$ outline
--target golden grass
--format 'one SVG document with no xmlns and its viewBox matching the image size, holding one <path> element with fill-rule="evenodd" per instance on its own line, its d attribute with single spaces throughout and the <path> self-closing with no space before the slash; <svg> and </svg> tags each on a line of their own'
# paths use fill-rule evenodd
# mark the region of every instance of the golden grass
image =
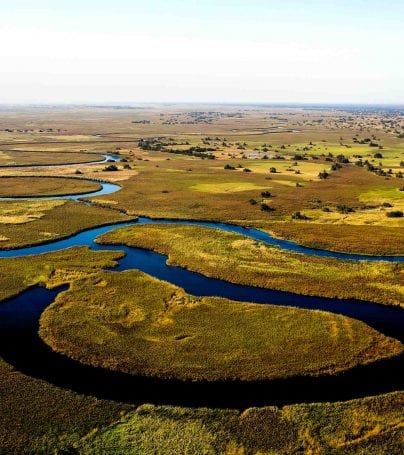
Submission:
<svg viewBox="0 0 404 455">
<path fill-rule="evenodd" d="M 324 455 L 328 454 L 361 455 L 402 455 L 402 409 L 404 398 L 402 391 L 389 394 L 350 401 L 342 403 L 329 403 L 290 405 L 280 409 L 276 407 L 252 408 L 244 411 L 230 410 L 198 409 L 145 405 L 141 406 L 135 411 L 129 413 L 119 421 L 109 426 L 93 431 L 75 445 L 79 453 L 88 454 L 106 452 L 111 454 L 134 453 L 173 453 L 194 455 L 205 454 L 217 455 L 221 454 L 232 455 L 261 454 L 288 455 L 295 453 Z"/>
<path fill-rule="evenodd" d="M 69 291 L 62 294 L 42 314 L 40 322 L 40 335 L 54 350 L 89 364 L 140 375 L 189 380 L 227 380 L 238 379 L 247 381 L 280 378 L 298 375 L 329 374 L 348 369 L 356 365 L 400 354 L 404 348 L 398 341 L 385 337 L 361 322 L 335 314 L 267 305 L 241 303 L 219 298 L 198 298 L 187 294 L 180 288 L 153 278 L 139 271 L 132 270 L 119 273 L 105 272 L 80 281 L 74 281 Z"/>
<path fill-rule="evenodd" d="M 47 152 L 42 150 L 34 151 L 22 151 L 14 152 L 0 151 L 0 167 L 5 166 L 9 167 L 16 166 L 29 166 L 51 165 L 84 163 L 92 161 L 99 161 L 103 160 L 103 156 L 98 154 L 77 153 L 65 152 Z"/>
<path fill-rule="evenodd" d="M 14 224 L 29 223 L 44 217 L 47 212 L 57 207 L 64 205 L 67 202 L 64 200 L 34 200 L 30 201 L 0 201 L 0 224 Z M 2 236 L 5 240 L 9 237 Z"/>
<path fill-rule="evenodd" d="M 17 295 L 28 288 L 39 284 L 54 287 L 77 280 L 90 275 L 106 267 L 111 267 L 116 265 L 116 260 L 123 255 L 119 252 L 110 252 L 106 251 L 100 252 L 95 252 L 86 247 L 77 247 L 50 253 L 18 258 L 6 258 L 0 259 L 0 301 Z"/>
<path fill-rule="evenodd" d="M 97 191 L 101 189 L 101 184 L 76 178 L 42 177 L 23 177 L 0 177 L 0 197 L 27 197 L 60 196 L 68 194 L 80 194 Z"/>
<path fill-rule="evenodd" d="M 190 189 L 201 192 L 206 193 L 216 193 L 214 194 L 226 193 L 239 192 L 255 190 L 258 191 L 263 190 L 267 190 L 271 187 L 267 186 L 261 186 L 248 182 L 241 182 L 237 183 L 233 182 L 222 182 L 224 183 L 199 184 L 193 185 Z"/>
<path fill-rule="evenodd" d="M 373 301 L 386 304 L 401 305 L 404 300 L 404 268 L 403 263 L 342 261 L 337 259 L 311 256 L 285 251 L 240 235 L 206 227 L 187 225 L 148 225 L 131 226 L 114 230 L 99 237 L 97 243 L 125 244 L 131 246 L 145 248 L 167 255 L 169 264 L 178 265 L 209 276 L 233 282 L 309 295 L 317 295 L 326 297 L 353 298 Z"/>
<path fill-rule="evenodd" d="M 0 236 L 6 239 L 1 242 L 1 248 L 14 248 L 36 244 L 68 236 L 85 229 L 105 224 L 110 224 L 123 221 L 122 217 L 117 211 L 100 207 L 90 207 L 74 201 L 0 201 Z"/>
</svg>

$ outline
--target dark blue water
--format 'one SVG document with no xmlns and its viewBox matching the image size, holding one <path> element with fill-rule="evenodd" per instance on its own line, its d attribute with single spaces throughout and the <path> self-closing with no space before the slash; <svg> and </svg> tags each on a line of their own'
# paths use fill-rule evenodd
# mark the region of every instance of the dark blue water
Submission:
<svg viewBox="0 0 404 455">
<path fill-rule="evenodd" d="M 109 161 L 120 161 L 120 157 L 117 155 L 108 155 L 102 155 L 104 158 L 101 160 L 90 160 L 85 162 L 81 162 L 66 164 L 51 164 L 53 163 L 45 164 L 32 164 L 10 165 L 4 165 L 0 166 L 0 167 L 4 167 L 8 169 L 11 168 L 43 168 L 41 167 L 52 168 L 69 167 L 76 166 L 74 167 L 85 165 L 93 165 L 105 163 Z M 17 153 L 36 152 L 38 151 L 26 150 L 0 150 L 0 152 L 13 153 Z M 55 154 L 58 152 L 54 151 L 51 153 Z"/>
<path fill-rule="evenodd" d="M 0 305 L 0 356 L 17 370 L 22 373 L 77 392 L 105 399 L 111 399 L 135 404 L 148 403 L 196 406 L 230 407 L 242 409 L 249 406 L 282 405 L 289 403 L 344 400 L 389 392 L 402 388 L 404 381 L 402 365 L 402 356 L 354 368 L 342 374 L 314 377 L 297 377 L 281 380 L 248 382 L 234 381 L 209 383 L 205 381 L 186 382 L 136 376 L 88 366 L 52 351 L 38 336 L 38 321 L 42 312 L 55 298 L 59 292 L 63 292 L 67 287 L 56 290 L 48 290 L 38 287 L 30 289 L 18 296 Z"/>
<path fill-rule="evenodd" d="M 327 257 L 346 260 L 358 260 L 377 261 L 400 262 L 404 262 L 404 256 L 374 256 L 336 252 L 327 250 L 322 250 L 305 247 L 291 241 L 276 239 L 272 235 L 256 229 L 218 222 L 199 221 L 187 220 L 154 219 L 143 217 L 139 217 L 137 221 L 125 222 L 90 229 L 74 235 L 66 239 L 52 241 L 46 244 L 10 250 L 0 250 L 0 258 L 5 257 L 18 257 L 55 251 L 75 246 L 89 246 L 95 248 L 94 240 L 100 235 L 117 228 L 134 224 L 186 224 L 203 226 L 240 234 L 245 236 L 285 250 L 305 254 L 305 255 Z"/>
<path fill-rule="evenodd" d="M 105 398 L 135 403 L 152 402 L 194 406 L 237 407 L 271 404 L 281 405 L 286 403 L 343 400 L 396 390 L 403 387 L 402 356 L 357 367 L 335 376 L 301 377 L 273 381 L 211 383 L 205 382 L 186 383 L 180 381 L 138 377 L 87 366 L 51 351 L 38 336 L 38 321 L 44 309 L 53 302 L 58 293 L 66 289 L 52 290 L 36 287 L 0 305 L 0 356 L 21 372 L 79 392 Z M 75 246 L 88 246 L 95 250 L 109 250 L 124 251 L 125 255 L 114 270 L 138 269 L 153 276 L 184 288 L 188 293 L 199 296 L 220 296 L 240 301 L 279 305 L 286 305 L 298 308 L 323 310 L 355 318 L 364 322 L 385 334 L 403 341 L 404 313 L 401 309 L 352 299 L 347 300 L 298 295 L 290 293 L 234 284 L 211 278 L 178 267 L 166 266 L 166 256 L 153 252 L 124 246 L 102 245 L 93 242 L 98 236 L 120 226 L 154 223 L 199 225 L 241 234 L 283 249 L 304 254 L 342 259 L 398 262 L 404 260 L 404 256 L 371 256 L 343 253 L 307 248 L 293 242 L 277 239 L 259 230 L 216 222 L 164 220 L 153 220 L 142 217 L 136 222 L 127 222 L 91 229 L 64 239 L 36 246 L 0 252 L 0 258 L 26 256 L 55 251 Z M 89 194 L 107 194 L 119 190 L 119 186 L 106 183 L 106 192 Z"/>
<path fill-rule="evenodd" d="M 281 405 L 289 403 L 344 400 L 397 390 L 403 387 L 402 357 L 385 360 L 354 368 L 344 373 L 331 376 L 309 377 L 297 377 L 284 380 L 247 382 L 236 381 L 211 383 L 202 382 L 189 383 L 173 380 L 139 377 L 84 365 L 50 350 L 38 336 L 38 321 L 43 311 L 66 287 L 56 290 L 47 290 L 37 286 L 0 305 L 0 356 L 18 370 L 26 374 L 78 392 L 103 398 L 135 403 L 150 402 L 164 404 L 245 408 L 246 406 L 274 404 Z M 287 305 L 299 308 L 319 309 L 352 317 L 363 321 L 386 335 L 394 337 L 403 341 L 404 313 L 401 309 L 362 301 L 319 298 L 234 284 L 211 278 L 178 267 L 166 266 L 166 256 L 146 250 L 121 246 L 90 244 L 94 250 L 113 250 L 124 251 L 125 255 L 110 273 L 134 268 L 182 287 L 189 293 L 200 296 L 216 295 L 236 300 L 266 304 Z M 96 228 L 98 235 L 111 227 Z M 84 234 L 95 234 L 93 230 Z M 53 245 L 46 245 L 51 251 Z"/>
</svg>

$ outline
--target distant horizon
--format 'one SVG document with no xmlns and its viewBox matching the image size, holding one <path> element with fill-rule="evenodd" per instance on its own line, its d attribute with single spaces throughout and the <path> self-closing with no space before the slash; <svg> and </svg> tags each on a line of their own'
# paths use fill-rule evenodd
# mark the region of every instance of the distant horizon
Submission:
<svg viewBox="0 0 404 455">
<path fill-rule="evenodd" d="M 43 107 L 87 107 L 104 108 L 112 107 L 129 108 L 139 106 L 151 106 L 155 105 L 166 106 L 174 105 L 227 106 L 250 106 L 273 107 L 336 107 L 340 106 L 353 107 L 389 107 L 404 108 L 404 103 L 386 103 L 354 102 L 264 102 L 228 101 L 224 102 L 218 101 L 143 101 L 139 102 L 133 101 L 124 101 L 108 102 L 96 101 L 92 102 L 87 102 L 7 102 L 0 102 L 0 106 Z"/>
<path fill-rule="evenodd" d="M 404 59 L 399 57 L 404 40 L 404 2 L 400 0 L 333 0 L 251 0 L 247 3 L 243 0 L 128 0 L 65 0 L 55 2 L 49 0 L 0 2 L 0 62 L 0 104 L 74 104 L 125 103 L 129 99 L 142 103 L 214 103 L 369 104 L 404 104 Z"/>
</svg>

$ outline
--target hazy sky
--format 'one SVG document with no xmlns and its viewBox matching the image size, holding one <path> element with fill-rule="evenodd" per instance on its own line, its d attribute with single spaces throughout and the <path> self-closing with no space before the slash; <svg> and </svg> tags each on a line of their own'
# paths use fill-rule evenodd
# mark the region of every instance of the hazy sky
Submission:
<svg viewBox="0 0 404 455">
<path fill-rule="evenodd" d="M 404 0 L 231 0 L 9 0 L 0 0 L 0 103 L 27 102 L 55 103 L 179 101 L 218 102 L 334 102 L 404 103 Z"/>
</svg>

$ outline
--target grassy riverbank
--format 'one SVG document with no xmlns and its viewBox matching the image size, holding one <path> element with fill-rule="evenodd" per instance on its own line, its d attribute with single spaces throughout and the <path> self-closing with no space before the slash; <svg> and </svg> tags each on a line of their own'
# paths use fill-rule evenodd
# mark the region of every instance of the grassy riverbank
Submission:
<svg viewBox="0 0 404 455">
<path fill-rule="evenodd" d="M 402 263 L 344 261 L 335 259 L 310 256 L 284 251 L 264 244 L 241 235 L 200 226 L 148 224 L 149 225 L 136 225 L 112 231 L 98 238 L 98 243 L 122 244 L 149 249 L 168 255 L 168 263 L 181 266 L 208 276 L 222 279 L 232 282 L 310 295 L 317 295 L 326 297 L 353 298 L 377 302 L 385 304 L 400 305 L 404 299 L 404 267 Z"/>
<path fill-rule="evenodd" d="M 289 455 L 293 453 L 325 455 L 402 455 L 402 407 L 404 403 L 404 393 L 395 393 L 340 403 L 305 404 L 286 406 L 282 408 L 271 407 L 247 409 L 243 412 L 232 410 L 198 409 L 163 407 L 145 405 L 129 413 L 118 422 L 108 427 L 93 431 L 76 445 L 78 452 L 85 454 L 101 453 L 118 454 L 128 453 L 135 454 L 170 453 L 196 455 L 202 454 L 217 455 L 233 455 L 264 454 Z"/>
<path fill-rule="evenodd" d="M 103 187 L 98 183 L 75 178 L 43 177 L 4 177 L 0 178 L 0 197 L 29 197 L 31 198 L 49 196 L 62 196 L 68 194 L 81 194 L 98 191 Z"/>
<path fill-rule="evenodd" d="M 385 180 L 360 167 L 348 166 L 332 172 L 326 180 L 315 178 L 303 181 L 300 175 L 284 171 L 272 174 L 268 171 L 270 164 L 265 160 L 257 162 L 265 168 L 266 173 L 252 171 L 243 173 L 243 169 L 251 169 L 258 160 L 209 160 L 208 165 L 205 161 L 190 159 L 171 159 L 171 154 L 156 152 L 149 158 L 133 162 L 132 166 L 139 174 L 122 182 L 122 190 L 108 196 L 108 204 L 138 215 L 160 218 L 193 219 L 223 221 L 250 225 L 276 232 L 279 236 L 286 237 L 304 244 L 320 246 L 327 249 L 368 254 L 382 254 L 387 255 L 404 254 L 402 238 L 404 234 L 404 218 L 388 218 L 385 213 L 390 210 L 402 210 L 404 192 L 399 191 L 401 179 Z M 304 219 L 294 221 L 291 216 L 299 211 Z M 293 166 L 293 160 L 285 159 L 280 162 Z M 235 170 L 224 170 L 225 165 L 234 166 Z"/>
<path fill-rule="evenodd" d="M 219 298 L 198 298 L 185 293 L 182 289 L 151 277 L 139 271 L 133 270 L 119 273 L 100 273 L 88 280 L 75 281 L 70 290 L 59 297 L 41 316 L 40 335 L 54 350 L 89 364 L 140 375 L 196 380 L 254 380 L 280 378 L 298 375 L 316 375 L 320 373 L 334 373 L 357 365 L 400 353 L 403 349 L 399 342 L 385 337 L 359 321 L 328 313 L 267 305 L 241 303 Z"/>
<path fill-rule="evenodd" d="M 27 150 L 19 149 L 17 142 L 14 147 L 17 151 L 0 150 L 0 168 L 2 167 L 25 166 L 23 167 L 35 166 L 58 165 L 87 163 L 93 161 L 101 161 L 105 157 L 99 154 L 82 153 L 78 153 L 63 151 L 46 151 L 46 143 L 42 148 L 42 150 Z M 33 144 L 31 148 L 36 148 Z"/>
<path fill-rule="evenodd" d="M 28 257 L 0 259 L 0 301 L 7 299 L 19 294 L 30 287 L 40 284 L 48 286 L 58 286 L 90 275 L 104 268 L 114 266 L 117 259 L 121 257 L 120 253 L 115 251 L 111 252 L 95 252 L 86 247 L 76 247 L 55 252 L 32 256 Z"/>
<path fill-rule="evenodd" d="M 107 208 L 87 206 L 81 203 L 68 200 L 46 200 L 42 201 L 35 200 L 31 201 L 0 201 L 0 248 L 8 249 L 49 242 L 60 238 L 69 236 L 83 230 L 102 225 L 123 222 L 123 217 L 118 211 Z M 134 219 L 132 217 L 128 217 L 124 220 Z"/>
</svg>

